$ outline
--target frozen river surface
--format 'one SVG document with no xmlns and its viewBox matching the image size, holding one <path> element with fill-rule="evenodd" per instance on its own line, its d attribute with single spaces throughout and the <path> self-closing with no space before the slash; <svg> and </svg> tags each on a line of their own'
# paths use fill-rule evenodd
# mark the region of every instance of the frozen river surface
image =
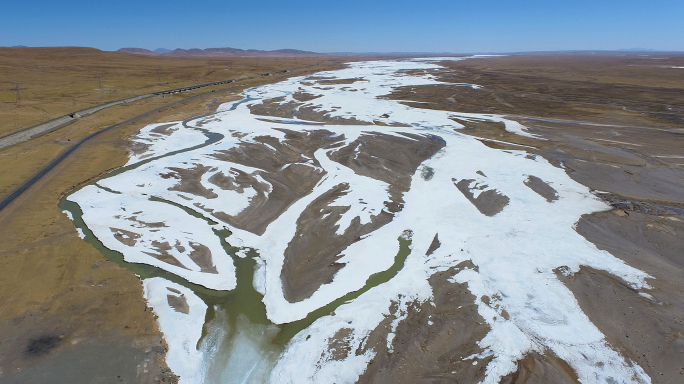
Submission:
<svg viewBox="0 0 684 384">
<path fill-rule="evenodd" d="M 486 365 L 482 383 L 495 383 L 517 369 L 517 362 L 530 352 L 552 353 L 568 363 L 582 383 L 650 383 L 650 379 L 640 367 L 618 353 L 582 311 L 572 293 L 558 280 L 558 274 L 573 274 L 583 265 L 609 272 L 641 291 L 648 289 L 647 275 L 595 247 L 573 229 L 582 214 L 609 209 L 585 187 L 569 178 L 563 170 L 523 150 L 496 150 L 461 132 L 463 121 L 490 121 L 510 132 L 542 141 L 520 124 L 499 115 L 462 113 L 416 108 L 385 97 L 397 88 L 433 85 L 479 88 L 474 84 L 449 84 L 439 81 L 439 60 L 356 62 L 343 69 L 245 90 L 246 103 L 221 105 L 217 113 L 191 122 L 149 125 L 133 139 L 147 149 L 131 156 L 128 169 L 84 187 L 67 197 L 81 208 L 86 236 L 94 236 L 108 249 L 122 253 L 126 262 L 151 265 L 180 277 L 175 283 L 160 276 L 144 279 L 145 294 L 169 346 L 166 362 L 183 383 L 221 382 L 324 383 L 355 383 L 378 352 L 368 337 L 387 319 L 392 319 L 386 334 L 387 351 L 391 351 L 398 328 L 412 305 L 433 301 L 432 275 L 462 265 L 447 284 L 466 284 L 489 331 L 478 343 L 481 352 L 463 359 Z M 204 298 L 232 292 L 249 292 L 234 307 Z M 374 278 L 397 266 L 402 240 L 411 250 L 384 282 L 373 284 Z M 311 320 L 279 344 L 277 336 L 288 324 Z M 240 262 L 254 260 L 247 270 L 247 288 L 240 288 Z M 240 314 L 247 308 L 262 308 L 264 322 Z M 221 139 L 204 146 L 208 133 L 223 135 Z M 340 299 L 331 312 L 315 314 Z"/>
</svg>

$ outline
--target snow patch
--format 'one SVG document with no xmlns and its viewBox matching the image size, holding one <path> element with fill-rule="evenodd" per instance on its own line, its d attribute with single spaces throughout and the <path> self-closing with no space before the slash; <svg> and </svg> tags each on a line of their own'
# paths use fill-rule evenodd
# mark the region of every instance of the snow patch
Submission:
<svg viewBox="0 0 684 384">
<path fill-rule="evenodd" d="M 158 317 L 157 321 L 168 347 L 166 358 L 167 363 L 174 373 L 180 377 L 179 384 L 195 384 L 204 382 L 206 354 L 199 351 L 196 346 L 202 335 L 202 329 L 207 308 L 206 304 L 189 289 L 159 277 L 145 279 L 143 282 L 144 294 L 149 305 Z M 187 313 L 178 310 L 169 305 L 175 299 L 187 303 Z"/>
</svg>

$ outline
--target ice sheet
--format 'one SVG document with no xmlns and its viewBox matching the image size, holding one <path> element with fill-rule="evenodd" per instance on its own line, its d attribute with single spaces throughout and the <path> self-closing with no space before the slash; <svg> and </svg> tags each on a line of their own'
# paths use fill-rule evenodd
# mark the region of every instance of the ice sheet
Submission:
<svg viewBox="0 0 684 384">
<path fill-rule="evenodd" d="M 157 123 L 148 125 L 142 128 L 136 135 L 129 139 L 145 149 L 140 152 L 132 151 L 129 160 L 127 164 L 133 164 L 145 159 L 176 150 L 201 144 L 206 141 L 206 136 L 199 130 L 184 127 L 181 122 L 173 122 L 169 123 Z M 153 132 L 154 128 L 163 127 L 165 134 Z"/>
<path fill-rule="evenodd" d="M 208 359 L 209 355 L 196 349 L 201 336 L 207 308 L 206 304 L 189 289 L 180 285 L 158 277 L 143 280 L 144 293 L 149 305 L 158 317 L 157 321 L 168 347 L 166 355 L 166 362 L 172 369 L 174 373 L 180 377 L 179 384 L 188 384 L 203 383 L 206 370 L 205 363 Z M 187 302 L 187 307 L 181 307 L 180 311 L 169 304 L 174 303 L 174 299 Z"/>
<path fill-rule="evenodd" d="M 269 341 L 278 333 L 278 327 L 272 325 L 256 324 L 252 323 L 243 315 L 239 315 L 233 326 L 225 327 L 229 322 L 226 314 L 220 307 L 215 307 L 216 317 L 208 324 L 206 336 L 200 346 L 200 351 L 211 357 L 205 363 L 207 371 L 203 384 L 225 384 L 266 383 L 271 370 L 281 350 L 280 346 L 274 345 Z M 227 337 L 229 332 L 233 335 L 232 339 Z"/>
<path fill-rule="evenodd" d="M 171 272 L 192 282 L 215 290 L 229 290 L 234 288 L 236 284 L 235 270 L 232 260 L 223 249 L 219 238 L 203 219 L 190 216 L 181 209 L 170 204 L 148 200 L 145 196 L 114 193 L 90 184 L 67 198 L 77 203 L 83 211 L 83 220 L 105 247 L 123 253 L 125 261 L 153 265 Z"/>
<path fill-rule="evenodd" d="M 330 79 L 360 79 L 352 84 L 318 84 L 316 80 L 300 77 L 244 91 L 249 100 L 232 111 L 226 106 L 202 128 L 225 135 L 225 139 L 204 148 L 166 157 L 100 182 L 102 186 L 120 194 L 89 185 L 69 198 L 81 206 L 85 223 L 108 248 L 122 251 L 127 260 L 155 265 L 212 289 L 230 289 L 235 286 L 233 263 L 221 250 L 213 229 L 223 228 L 224 224 L 212 225 L 168 204 L 148 201 L 151 194 L 206 216 L 218 210 L 237 215 L 251 202 L 252 192 L 221 191 L 206 181 L 215 172 L 229 173 L 231 167 L 259 176 L 259 170 L 217 160 L 211 155 L 264 135 L 284 140 L 282 129 L 310 130 L 318 127 L 292 124 L 300 119 L 264 121 L 262 116 L 252 115 L 248 107 L 279 96 L 286 103 L 297 101 L 291 95 L 299 91 L 322 96 L 297 107 L 311 107 L 329 117 L 407 126 L 327 125 L 323 127 L 350 142 L 370 131 L 386 133 L 428 133 L 442 137 L 447 146 L 422 164 L 435 172 L 428 181 L 416 171 L 409 191 L 404 194 L 404 209 L 388 224 L 352 243 L 337 262 L 345 264 L 328 284 L 322 286 L 308 298 L 292 304 L 284 298 L 281 277 L 285 249 L 295 234 L 297 220 L 311 201 L 340 183 L 347 183 L 350 191 L 332 204 L 351 207 L 339 221 L 338 233 L 342 233 L 356 216 L 364 223 L 381 210 L 387 197 L 387 183 L 357 174 L 327 157 L 330 149 L 320 149 L 305 163 L 326 173 L 312 192 L 298 200 L 268 226 L 262 236 L 228 226 L 233 234 L 226 239 L 231 245 L 255 249 L 259 255 L 254 287 L 263 294 L 269 320 L 277 324 L 292 322 L 350 292 L 361 289 L 372 274 L 389 269 L 398 250 L 397 238 L 406 230 L 413 231 L 412 252 L 396 277 L 338 308 L 334 315 L 324 316 L 292 339 L 270 375 L 273 383 L 353 383 L 375 354 L 372 350 L 339 358 L 328 350 L 328 341 L 342 328 L 351 330 L 345 339 L 350 351 L 360 351 L 369 333 L 387 316 L 393 303 L 404 309 L 412 301 L 425 302 L 432 298 L 428 277 L 469 259 L 478 268 L 461 270 L 452 281 L 466 284 L 477 300 L 478 310 L 492 330 L 479 342 L 485 352 L 472 358 L 475 362 L 491 357 L 486 366 L 485 383 L 495 383 L 516 369 L 516 361 L 531 351 L 552 351 L 571 365 L 582 382 L 650 383 L 650 379 L 639 366 L 619 355 L 580 309 L 572 293 L 556 278 L 556 270 L 574 274 L 583 265 L 610 272 L 640 291 L 647 289 L 647 275 L 587 242 L 573 227 L 581 215 L 609 208 L 559 168 L 538 157 L 530 160 L 524 151 L 505 151 L 489 148 L 473 137 L 457 133 L 462 126 L 451 118 L 501 122 L 509 132 L 541 140 L 518 122 L 500 115 L 451 112 L 417 108 L 384 97 L 398 87 L 445 84 L 438 79 L 441 58 L 353 63 L 343 70 L 320 72 L 316 76 Z M 175 243 L 176 239 L 187 247 L 192 240 L 211 248 L 218 274 L 201 273 L 186 253 L 168 251 L 189 269 L 172 266 L 144 253 L 153 241 Z M 198 182 L 217 197 L 198 196 L 173 190 L 178 180 L 166 176 L 171 168 L 191 169 L 199 164 L 210 169 Z M 491 216 L 483 215 L 472 200 L 494 190 L 508 199 L 502 209 Z M 524 184 L 530 174 L 540 178 L 557 190 L 559 198 L 551 204 Z M 156 138 L 159 148 L 171 149 L 191 146 L 175 134 Z M 115 238 L 112 226 L 142 235 L 133 248 Z M 470 201 L 455 185 L 461 180 L 475 180 L 483 189 L 475 191 Z M 166 223 L 167 227 L 142 227 L 126 217 L 139 210 L 138 221 Z M 436 233 L 442 245 L 429 256 L 424 256 Z M 465 84 L 452 84 L 455 92 Z"/>
</svg>

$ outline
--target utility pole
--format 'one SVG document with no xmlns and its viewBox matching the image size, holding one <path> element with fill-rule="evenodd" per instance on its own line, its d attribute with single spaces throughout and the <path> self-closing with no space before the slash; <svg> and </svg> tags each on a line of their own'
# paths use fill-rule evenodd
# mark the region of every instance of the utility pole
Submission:
<svg viewBox="0 0 684 384">
<path fill-rule="evenodd" d="M 22 101 L 21 91 L 23 90 L 27 90 L 27 88 L 22 88 L 20 87 L 20 83 L 16 83 L 14 88 L 9 89 L 12 91 L 16 91 L 16 102 L 18 103 Z"/>
<path fill-rule="evenodd" d="M 160 75 L 161 69 L 156 69 L 155 71 L 156 73 L 158 85 L 160 84 Z"/>
<path fill-rule="evenodd" d="M 99 89 L 101 90 L 103 89 L 102 82 L 102 76 L 100 75 L 98 75 Z"/>
</svg>

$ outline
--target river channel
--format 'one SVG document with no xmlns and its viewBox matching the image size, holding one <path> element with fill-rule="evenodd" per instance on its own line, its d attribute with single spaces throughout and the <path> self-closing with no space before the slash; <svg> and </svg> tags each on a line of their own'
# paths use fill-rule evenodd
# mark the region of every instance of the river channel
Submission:
<svg viewBox="0 0 684 384">
<path fill-rule="evenodd" d="M 235 266 L 237 281 L 236 289 L 228 291 L 211 290 L 155 266 L 124 261 L 124 254 L 105 247 L 84 222 L 80 205 L 68 200 L 69 196 L 87 185 L 93 185 L 105 189 L 97 183 L 156 160 L 205 147 L 223 139 L 224 135 L 189 125 L 193 121 L 209 117 L 214 114 L 206 114 L 182 121 L 183 127 L 200 130 L 208 139 L 202 144 L 162 154 L 114 170 L 95 179 L 63 196 L 58 205 L 62 210 L 70 212 L 75 226 L 84 233 L 84 240 L 101 252 L 106 259 L 130 270 L 143 280 L 155 277 L 160 277 L 190 289 L 208 305 L 203 335 L 197 345 L 210 359 L 206 366 L 205 383 L 261 383 L 267 380 L 268 373 L 290 339 L 318 319 L 334 312 L 337 307 L 356 298 L 371 289 L 390 280 L 401 270 L 410 252 L 410 232 L 398 238 L 400 246 L 393 265 L 388 269 L 370 276 L 363 288 L 349 293 L 310 313 L 302 320 L 284 324 L 274 324 L 268 319 L 262 295 L 254 287 L 253 281 L 256 268 L 255 251 L 249 250 L 246 257 L 237 257 L 238 248 L 232 246 L 225 240 L 231 233 L 227 230 L 214 230 L 215 235 L 219 238 L 226 254 L 230 256 Z M 150 196 L 148 200 L 166 203 L 182 209 L 189 215 L 200 218 L 212 226 L 218 223 L 196 211 L 156 196 Z M 240 104 L 254 100 L 248 96 L 230 106 L 234 111 Z"/>
</svg>

